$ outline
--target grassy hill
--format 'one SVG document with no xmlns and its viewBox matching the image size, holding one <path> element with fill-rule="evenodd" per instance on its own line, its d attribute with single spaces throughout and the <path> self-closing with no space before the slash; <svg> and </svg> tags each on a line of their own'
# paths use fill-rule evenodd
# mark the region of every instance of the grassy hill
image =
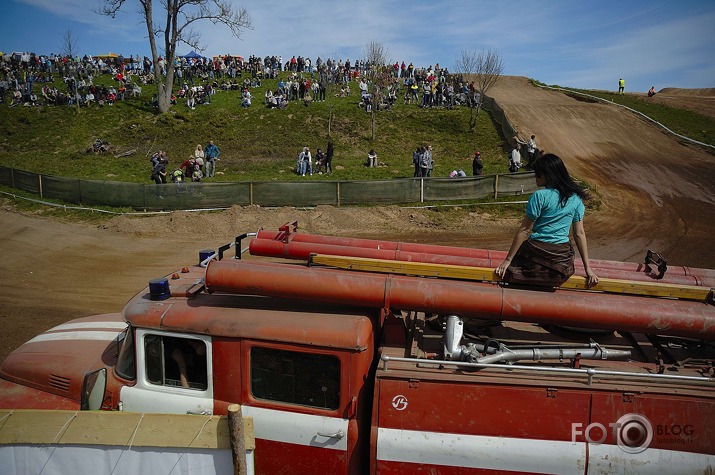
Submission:
<svg viewBox="0 0 715 475">
<path fill-rule="evenodd" d="M 435 161 L 434 176 L 447 176 L 453 169 L 462 168 L 470 175 L 473 152 L 480 149 L 485 165 L 485 174 L 507 172 L 506 141 L 488 111 L 482 111 L 473 134 L 468 127 L 469 110 L 463 107 L 423 109 L 414 104 L 403 104 L 401 97 L 393 110 L 376 112 L 376 139 L 371 141 L 371 116 L 358 106 L 357 86 L 353 83 L 351 97 L 335 97 L 335 90 L 328 90 L 328 100 L 305 106 L 300 102 L 291 102 L 285 110 L 268 109 L 261 104 L 266 88 L 276 89 L 277 80 L 269 80 L 253 90 L 254 99 L 252 108 L 240 108 L 240 91 L 217 91 L 210 105 L 199 105 L 194 110 L 187 108 L 183 99 L 167 114 L 159 115 L 150 103 L 155 87 L 144 85 L 142 98 L 129 98 L 112 106 L 81 108 L 64 106 L 8 107 L 7 103 L 0 105 L 0 164 L 34 172 L 71 177 L 149 183 L 149 158 L 151 152 L 161 149 L 168 152 L 171 170 L 192 154 L 198 143 L 205 145 L 210 138 L 221 148 L 222 154 L 215 181 L 264 180 L 302 180 L 293 171 L 298 153 L 305 144 L 314 152 L 327 146 L 329 118 L 332 110 L 331 130 L 336 149 L 332 179 L 364 179 L 412 177 L 411 153 L 417 146 L 432 144 Z M 651 104 L 639 97 L 602 93 L 610 100 L 615 100 L 654 117 L 674 130 L 709 143 L 715 140 L 715 121 L 689 111 Z M 97 155 L 85 152 L 97 138 L 110 142 L 115 153 L 135 152 L 115 159 L 111 154 Z M 371 169 L 365 166 L 367 153 L 372 147 L 386 166 Z M 114 82 L 108 74 L 95 79 L 95 83 L 108 85 Z M 315 175 L 310 179 L 319 180 L 328 177 Z M 56 86 L 62 90 L 65 86 L 58 80 Z"/>
<path fill-rule="evenodd" d="M 358 106 L 357 87 L 354 83 L 349 97 L 338 97 L 330 90 L 326 101 L 304 106 L 302 102 L 292 102 L 283 110 L 268 109 L 261 104 L 266 88 L 276 89 L 277 80 L 263 82 L 262 87 L 252 89 L 254 99 L 252 108 L 240 108 L 240 91 L 216 91 L 210 105 L 199 105 L 194 110 L 187 108 L 183 99 L 166 114 L 160 116 L 149 102 L 156 88 L 145 86 L 141 98 L 129 98 L 112 106 L 81 108 L 62 106 L 11 107 L 0 105 L 0 126 L 4 132 L 0 141 L 0 164 L 30 171 L 72 177 L 149 183 L 149 154 L 158 149 L 167 150 L 172 170 L 195 151 L 197 144 L 205 145 L 210 138 L 220 147 L 222 153 L 215 181 L 258 180 L 300 180 L 293 171 L 298 154 L 303 146 L 309 145 L 314 155 L 317 148 L 325 150 L 328 139 L 328 120 L 332 109 L 332 134 L 335 145 L 334 172 L 332 179 L 351 179 L 412 177 L 412 152 L 417 146 L 432 144 L 435 161 L 434 176 L 447 176 L 449 172 L 460 167 L 471 175 L 471 159 L 475 150 L 481 150 L 486 174 L 507 172 L 505 141 L 487 110 L 481 113 L 474 134 L 468 128 L 469 109 L 461 107 L 453 109 L 423 109 L 414 104 L 404 105 L 401 98 L 392 111 L 381 111 L 376 114 L 376 139 L 371 141 L 371 116 Z M 98 155 L 85 152 L 98 137 L 114 146 L 114 154 L 134 150 L 132 154 L 117 159 L 108 154 Z M 372 147 L 386 166 L 370 169 L 365 166 L 367 153 Z M 110 76 L 100 76 L 94 83 L 110 85 L 113 81 Z M 327 179 L 315 174 L 312 179 Z"/>
</svg>

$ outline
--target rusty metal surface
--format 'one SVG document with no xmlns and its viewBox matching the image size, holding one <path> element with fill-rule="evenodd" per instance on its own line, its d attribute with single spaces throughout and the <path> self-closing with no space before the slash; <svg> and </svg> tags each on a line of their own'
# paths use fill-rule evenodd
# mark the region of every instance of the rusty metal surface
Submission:
<svg viewBox="0 0 715 475">
<path fill-rule="evenodd" d="M 141 292 L 125 306 L 123 313 L 125 320 L 135 326 L 181 332 L 205 334 L 220 337 L 245 338 L 358 350 L 364 350 L 372 337 L 372 310 L 349 304 L 338 306 L 325 302 L 290 301 L 259 297 L 200 293 L 193 298 L 174 297 L 161 301 L 150 301 L 147 292 Z M 303 289 L 308 292 L 307 284 L 298 281 L 294 283 L 297 297 Z M 190 273 L 180 275 L 189 282 L 194 281 L 194 276 Z M 182 286 L 173 279 L 170 283 L 171 288 Z M 209 270 L 221 263 L 214 262 L 209 265 Z M 272 279 L 284 280 L 279 274 Z M 198 272 L 203 273 L 205 269 L 199 268 Z"/>
<path fill-rule="evenodd" d="M 328 238 L 325 243 L 317 240 L 323 236 L 298 235 L 288 243 L 276 239 L 260 238 L 262 231 L 256 239 L 251 241 L 249 248 L 252 255 L 307 260 L 311 254 L 322 254 L 440 264 L 448 264 L 479 267 L 497 267 L 503 260 L 506 253 L 499 251 L 450 247 L 446 246 L 424 245 L 383 241 L 358 240 L 346 238 Z M 715 286 L 715 277 L 706 274 L 707 270 L 678 267 L 668 268 L 667 274 L 658 279 L 658 272 L 645 272 L 644 264 L 623 263 L 591 260 L 591 264 L 600 277 L 648 282 L 652 282 L 710 287 Z M 582 262 L 578 259 L 574 263 L 576 275 L 585 276 Z"/>
<path fill-rule="evenodd" d="M 704 303 L 580 292 L 522 290 L 475 282 L 458 282 L 412 277 L 348 272 L 335 270 L 239 261 L 212 262 L 207 271 L 206 280 L 207 288 L 217 291 L 364 306 L 375 308 L 393 308 L 488 319 L 507 320 L 656 334 L 661 333 L 683 337 L 707 339 L 715 339 L 715 307 Z"/>
<path fill-rule="evenodd" d="M 118 343 L 117 338 L 122 332 L 121 327 L 126 327 L 120 314 L 115 313 L 77 319 L 53 328 L 25 343 L 4 360 L 0 372 L 1 379 L 29 388 L 25 393 L 18 393 L 17 387 L 12 391 L 0 390 L 0 407 L 18 407 L 11 406 L 13 398 L 22 407 L 37 407 L 38 401 L 52 401 L 52 407 L 73 408 L 79 404 L 84 375 L 88 372 L 103 367 L 112 367 L 116 362 Z M 22 397 L 17 394 L 25 394 L 29 399 L 23 403 Z"/>
</svg>

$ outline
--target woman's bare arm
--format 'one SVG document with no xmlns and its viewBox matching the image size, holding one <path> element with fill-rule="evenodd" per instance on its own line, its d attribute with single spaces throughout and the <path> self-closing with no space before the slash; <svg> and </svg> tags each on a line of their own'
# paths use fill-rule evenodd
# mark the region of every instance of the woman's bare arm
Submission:
<svg viewBox="0 0 715 475">
<path fill-rule="evenodd" d="M 587 241 L 583 223 L 583 221 L 578 221 L 573 224 L 574 238 L 575 242 L 583 263 L 586 274 L 587 286 L 591 287 L 597 284 L 599 280 L 597 275 L 593 271 L 590 266 L 589 261 Z"/>
</svg>

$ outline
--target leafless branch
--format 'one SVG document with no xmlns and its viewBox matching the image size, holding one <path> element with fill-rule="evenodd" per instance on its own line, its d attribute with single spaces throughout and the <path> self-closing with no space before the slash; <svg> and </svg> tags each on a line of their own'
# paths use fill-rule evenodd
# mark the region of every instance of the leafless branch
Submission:
<svg viewBox="0 0 715 475">
<path fill-rule="evenodd" d="M 154 67 L 154 75 L 158 90 L 159 112 L 166 112 L 170 107 L 169 101 L 172 89 L 174 76 L 174 60 L 178 43 L 183 43 L 195 50 L 202 51 L 199 33 L 191 27 L 201 20 L 207 20 L 216 25 L 223 25 L 229 28 L 234 36 L 239 38 L 243 30 L 252 28 L 252 18 L 244 7 L 235 7 L 229 0 L 158 0 L 165 15 L 164 25 L 154 25 L 154 0 L 137 0 L 142 12 L 147 28 Z M 127 0 L 100 0 L 102 5 L 98 13 L 114 18 Z M 165 75 L 160 72 L 157 39 L 164 45 Z"/>
<path fill-rule="evenodd" d="M 77 51 L 77 39 L 74 34 L 72 28 L 67 28 L 63 34 L 62 37 L 63 53 L 67 56 L 74 57 Z"/>
</svg>

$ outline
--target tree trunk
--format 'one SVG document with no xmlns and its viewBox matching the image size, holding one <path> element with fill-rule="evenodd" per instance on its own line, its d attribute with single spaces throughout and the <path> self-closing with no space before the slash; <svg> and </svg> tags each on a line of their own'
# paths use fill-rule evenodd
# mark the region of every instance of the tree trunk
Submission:
<svg viewBox="0 0 715 475">
<path fill-rule="evenodd" d="M 157 88 L 158 104 L 159 113 L 166 113 L 171 107 L 171 102 L 170 102 L 173 86 L 173 78 L 174 74 L 173 59 L 172 64 L 167 66 L 166 72 L 166 76 L 162 78 L 160 73 L 159 77 L 164 81 L 159 83 Z"/>
<path fill-rule="evenodd" d="M 375 140 L 376 134 L 375 115 L 375 111 L 374 106 L 371 112 L 372 140 Z"/>
</svg>

